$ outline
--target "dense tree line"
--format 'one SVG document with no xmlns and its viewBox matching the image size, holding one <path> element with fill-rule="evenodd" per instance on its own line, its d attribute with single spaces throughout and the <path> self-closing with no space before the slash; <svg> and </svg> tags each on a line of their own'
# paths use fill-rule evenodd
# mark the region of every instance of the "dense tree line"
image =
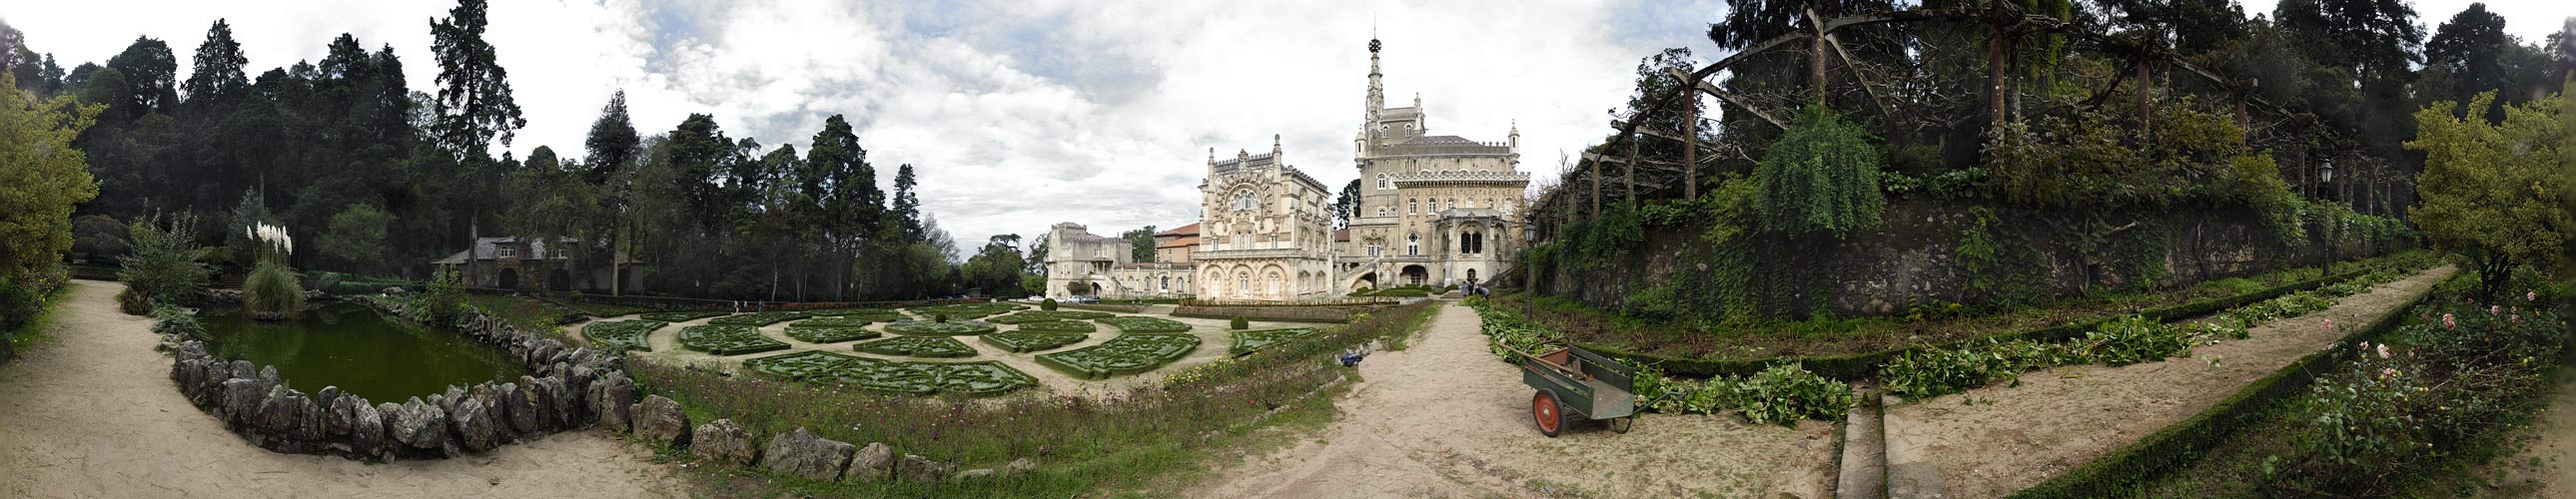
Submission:
<svg viewBox="0 0 2576 499">
<path fill-rule="evenodd" d="M 217 19 L 184 68 L 168 43 L 142 36 L 108 61 L 65 68 L 1 26 L 0 63 L 21 91 L 41 99 L 59 96 L 98 107 L 96 122 L 73 141 L 98 180 L 98 198 L 79 207 L 77 257 L 120 253 L 122 222 L 158 212 L 196 212 L 208 217 L 195 238 L 223 243 L 212 259 L 237 271 L 252 257 L 241 229 L 261 222 L 282 226 L 321 243 L 292 257 L 299 269 L 418 278 L 428 275 L 430 261 L 464 249 L 473 234 L 573 241 L 567 254 L 585 269 L 626 261 L 642 262 L 645 288 L 680 295 L 742 299 L 817 300 L 911 299 L 976 291 L 1018 297 L 1030 267 L 1011 236 L 979 249 L 966 266 L 950 262 L 960 248 L 920 206 L 914 165 L 894 167 L 889 192 L 845 116 L 830 116 L 807 151 L 728 136 L 709 115 L 697 114 L 660 133 L 639 130 L 627 114 L 623 91 L 610 96 L 577 155 L 540 145 L 522 160 L 505 151 L 525 122 L 495 48 L 486 41 L 486 0 L 464 0 L 428 26 L 439 70 L 428 92 L 413 90 L 396 51 L 343 34 L 329 41 L 322 60 L 266 70 L 252 78 L 232 24 Z M 972 274 L 978 268 L 1006 268 L 1013 273 Z"/>
</svg>

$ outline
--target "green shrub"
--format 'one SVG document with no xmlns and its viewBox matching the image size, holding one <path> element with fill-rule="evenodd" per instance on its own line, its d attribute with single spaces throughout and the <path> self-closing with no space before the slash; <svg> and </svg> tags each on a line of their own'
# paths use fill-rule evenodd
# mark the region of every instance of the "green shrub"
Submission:
<svg viewBox="0 0 2576 499">
<path fill-rule="evenodd" d="M 1287 328 L 1256 331 L 1236 331 L 1232 333 L 1232 344 L 1228 351 L 1235 355 L 1243 355 L 1264 347 L 1311 336 L 1321 330 L 1316 328 Z"/>
<path fill-rule="evenodd" d="M 759 326 L 765 326 L 781 322 L 806 318 L 805 314 L 801 312 L 768 311 L 736 315 L 709 320 L 708 324 L 720 325 Z"/>
<path fill-rule="evenodd" d="M 292 318 L 300 314 L 305 298 L 303 290 L 294 272 L 278 261 L 262 261 L 244 281 L 243 298 L 245 310 L 257 316 L 263 315 L 279 318 Z"/>
<path fill-rule="evenodd" d="M 1248 320 L 1244 317 L 1240 316 L 1230 318 L 1229 327 L 1234 330 L 1245 330 L 1249 328 Z"/>
<path fill-rule="evenodd" d="M 2104 323 L 2094 331 L 2087 333 L 2081 352 L 2086 358 L 2110 366 L 2120 366 L 2137 363 L 2159 361 L 2171 357 L 2189 355 L 2192 340 L 2182 330 L 2150 320 L 2138 315 L 2129 315 Z"/>
<path fill-rule="evenodd" d="M 861 320 L 874 323 L 881 323 L 902 320 L 908 320 L 913 318 L 897 310 L 874 308 L 843 308 L 808 311 L 807 315 L 813 317 L 834 317 Z"/>
<path fill-rule="evenodd" d="M 1729 405 L 1739 410 L 1742 417 L 1753 424 L 1776 424 L 1791 426 L 1801 419 L 1840 420 L 1854 404 L 1854 395 L 1846 383 L 1821 377 L 1794 364 L 1779 364 L 1735 384 L 1729 392 Z"/>
<path fill-rule="evenodd" d="M 1870 230 L 1882 225 L 1883 196 L 1877 184 L 1881 162 L 1867 130 L 1818 105 L 1809 105 L 1769 149 L 1757 165 L 1755 177 L 1761 187 L 1759 209 L 1761 225 L 1766 231 L 1791 234 L 1830 234 L 1838 238 L 1854 232 Z"/>
<path fill-rule="evenodd" d="M 787 327 L 785 334 L 792 338 L 810 343 L 827 344 L 880 337 L 880 333 L 856 327 L 818 327 L 806 326 L 799 324 Z"/>
<path fill-rule="evenodd" d="M 1134 316 L 1121 316 L 1096 319 L 1097 322 L 1115 327 L 1125 333 L 1181 333 L 1191 331 L 1191 327 L 1184 323 L 1162 318 Z"/>
<path fill-rule="evenodd" d="M 464 284 L 460 273 L 453 265 L 442 265 L 435 273 L 430 282 L 424 299 L 432 323 L 445 323 L 455 318 L 463 309 L 465 298 Z"/>
<path fill-rule="evenodd" d="M 802 320 L 789 324 L 793 327 L 822 328 L 853 328 L 864 327 L 872 322 L 862 319 L 842 317 L 823 317 Z"/>
<path fill-rule="evenodd" d="M 852 347 L 857 351 L 887 355 L 894 355 L 935 358 L 950 358 L 974 356 L 975 352 L 972 348 L 950 337 L 934 336 L 904 336 L 862 343 Z"/>
<path fill-rule="evenodd" d="M 585 326 L 581 334 L 588 340 L 593 348 L 613 352 L 620 352 L 628 350 L 652 351 L 647 338 L 651 332 L 666 326 L 665 322 L 646 320 L 623 321 L 598 322 Z"/>
<path fill-rule="evenodd" d="M 209 339 L 206 331 L 191 313 L 175 305 L 164 302 L 156 305 L 150 314 L 156 319 L 150 329 L 157 334 L 172 335 L 184 340 L 196 340 L 203 341 Z"/>
<path fill-rule="evenodd" d="M 738 355 L 788 349 L 790 345 L 760 335 L 756 328 L 750 326 L 728 325 L 697 325 L 683 328 L 678 335 L 679 343 L 686 348 L 716 355 Z"/>
<path fill-rule="evenodd" d="M 1041 311 L 1020 312 L 989 319 L 985 321 L 997 324 L 1021 324 L 1038 322 L 1072 320 L 1088 320 L 1114 317 L 1110 313 L 1090 311 Z"/>
<path fill-rule="evenodd" d="M 1093 323 L 1075 320 L 1056 320 L 1050 321 L 1033 322 L 1018 324 L 1014 327 L 1017 331 L 1036 332 L 1082 333 L 1089 333 L 1097 331 L 1097 327 Z"/>
<path fill-rule="evenodd" d="M 897 362 L 816 351 L 807 351 L 746 360 L 743 367 L 753 372 L 790 380 L 851 386 L 878 393 L 921 395 L 944 393 L 965 396 L 991 396 L 1036 386 L 1036 379 L 993 361 L 953 363 Z"/>
<path fill-rule="evenodd" d="M 1012 352 L 1033 352 L 1046 350 L 1081 342 L 1088 338 L 1088 334 L 1067 332 L 1031 331 L 1025 329 L 1018 331 L 981 335 L 980 340 Z M 1088 323 L 1074 322 L 1067 321 L 1074 324 L 1082 324 L 1088 327 Z"/>
<path fill-rule="evenodd" d="M 1062 352 L 1037 355 L 1037 361 L 1077 378 L 1102 379 L 1115 375 L 1127 375 L 1147 372 L 1179 359 L 1196 350 L 1201 341 L 1197 336 L 1178 334 L 1125 334 L 1098 345 Z"/>
<path fill-rule="evenodd" d="M 151 302 L 168 301 L 185 305 L 200 303 L 208 287 L 209 269 L 199 262 L 207 252 L 196 240 L 197 216 L 186 213 L 165 216 L 157 213 L 148 217 L 139 217 L 132 222 L 133 254 L 123 259 L 117 278 L 126 284 L 130 297 L 120 296 L 120 309 L 127 313 L 138 315 L 148 312 Z"/>
<path fill-rule="evenodd" d="M 1058 302 L 1052 298 L 1048 298 L 1041 301 L 1040 309 L 1044 311 L 1054 311 L 1058 309 Z"/>
<path fill-rule="evenodd" d="M 884 326 L 886 332 L 908 335 L 939 336 L 977 335 L 995 332 L 997 328 L 988 323 L 977 321 L 953 322 L 897 321 Z"/>
</svg>

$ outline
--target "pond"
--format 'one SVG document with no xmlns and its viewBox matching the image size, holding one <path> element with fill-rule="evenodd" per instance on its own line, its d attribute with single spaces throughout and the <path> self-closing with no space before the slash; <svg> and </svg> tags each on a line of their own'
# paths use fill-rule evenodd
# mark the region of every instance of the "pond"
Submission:
<svg viewBox="0 0 2576 499">
<path fill-rule="evenodd" d="M 332 302 L 313 307 L 295 321 L 262 322 L 249 319 L 237 309 L 209 310 L 199 318 L 210 336 L 214 356 L 275 367 L 291 388 L 311 394 L 327 386 L 337 386 L 346 393 L 362 396 L 373 402 L 400 402 L 411 397 L 443 392 L 448 385 L 468 386 L 486 381 L 514 379 L 529 372 L 499 349 L 476 343 L 463 335 L 433 330 L 406 321 L 387 319 L 371 308 L 351 302 Z"/>
</svg>

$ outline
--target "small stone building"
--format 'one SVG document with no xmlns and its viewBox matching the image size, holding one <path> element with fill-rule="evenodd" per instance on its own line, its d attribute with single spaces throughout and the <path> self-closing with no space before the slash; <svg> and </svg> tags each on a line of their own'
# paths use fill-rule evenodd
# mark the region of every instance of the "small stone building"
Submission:
<svg viewBox="0 0 2576 499">
<path fill-rule="evenodd" d="M 433 266 L 456 266 L 467 287 L 479 288 L 618 293 L 643 290 L 640 264 L 621 251 L 614 256 L 614 265 L 595 263 L 578 268 L 568 252 L 560 248 L 571 248 L 576 239 L 558 238 L 555 252 L 550 253 L 547 241 L 506 237 L 476 237 L 471 248 L 431 262 Z"/>
</svg>

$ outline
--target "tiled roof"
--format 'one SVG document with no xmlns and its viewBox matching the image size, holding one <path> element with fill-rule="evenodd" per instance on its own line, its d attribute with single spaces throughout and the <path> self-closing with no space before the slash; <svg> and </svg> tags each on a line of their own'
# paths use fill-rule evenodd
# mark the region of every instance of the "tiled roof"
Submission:
<svg viewBox="0 0 2576 499">
<path fill-rule="evenodd" d="M 1200 223 L 1193 223 L 1187 225 L 1178 227 L 1155 234 L 1155 236 L 1195 236 L 1199 234 Z"/>
<path fill-rule="evenodd" d="M 1194 236 L 1185 236 L 1157 246 L 1158 249 L 1163 248 L 1185 247 L 1199 245 L 1199 237 Z M 1196 223 L 1189 227 L 1195 227 Z"/>
</svg>

